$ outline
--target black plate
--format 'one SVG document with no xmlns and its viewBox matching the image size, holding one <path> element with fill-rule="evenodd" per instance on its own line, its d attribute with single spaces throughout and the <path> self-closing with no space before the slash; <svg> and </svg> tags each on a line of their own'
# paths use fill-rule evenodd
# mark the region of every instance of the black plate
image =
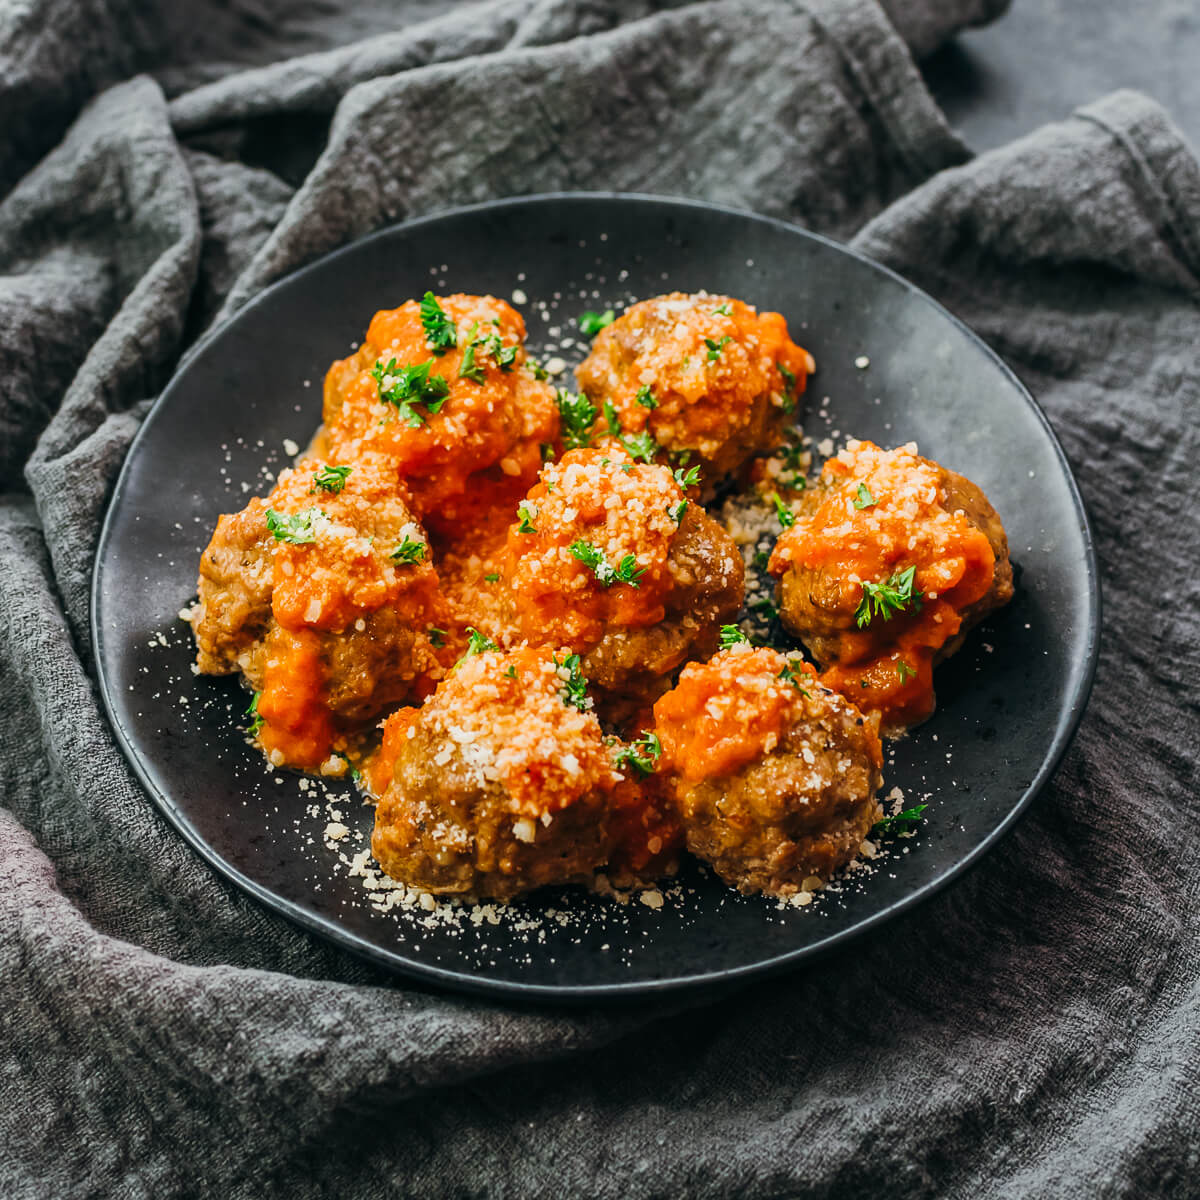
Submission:
<svg viewBox="0 0 1200 1200">
<path fill-rule="evenodd" d="M 145 421 L 128 454 L 103 531 L 94 578 L 92 620 L 102 694 L 120 742 L 143 783 L 171 822 L 214 868 L 270 907 L 376 963 L 450 987 L 540 999 L 595 998 L 711 985 L 796 964 L 908 909 L 962 873 L 1008 830 L 1059 762 L 1085 705 L 1095 663 L 1099 601 L 1090 530 L 1064 455 L 1040 410 L 1008 369 L 963 325 L 903 279 L 831 242 L 778 222 L 690 201 L 610 195 L 562 195 L 492 203 L 397 227 L 356 242 L 271 287 L 192 351 Z M 525 295 L 532 350 L 584 311 L 676 289 L 723 291 L 787 315 L 793 334 L 818 359 L 804 427 L 817 442 L 860 435 L 889 445 L 916 439 L 922 451 L 982 485 L 1006 523 L 1019 576 L 1018 594 L 938 675 L 939 710 L 932 720 L 890 750 L 885 789 L 899 784 L 910 803 L 928 797 L 927 821 L 874 875 L 799 910 L 736 894 L 694 867 L 658 908 L 573 893 L 534 897 L 502 914 L 456 910 L 460 928 L 420 909 L 376 911 L 369 891 L 322 842 L 332 804 L 315 800 L 297 775 L 268 771 L 235 731 L 246 697 L 233 682 L 192 676 L 190 632 L 176 614 L 194 596 L 197 562 L 219 512 L 236 510 L 286 461 L 285 438 L 303 444 L 319 420 L 322 371 L 356 342 L 373 313 L 427 289 Z M 372 811 L 354 799 L 334 806 L 351 831 L 340 846 L 367 835 Z M 532 306 L 550 304 L 548 321 Z"/>
</svg>

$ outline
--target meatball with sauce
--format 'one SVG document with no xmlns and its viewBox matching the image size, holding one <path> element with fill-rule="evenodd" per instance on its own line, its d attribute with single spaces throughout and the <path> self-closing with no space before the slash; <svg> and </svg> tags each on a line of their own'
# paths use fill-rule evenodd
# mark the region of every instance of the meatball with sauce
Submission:
<svg viewBox="0 0 1200 1200">
<path fill-rule="evenodd" d="M 317 768 L 359 727 L 405 700 L 441 670 L 429 633 L 439 608 L 437 577 L 429 562 L 427 537 L 408 506 L 406 493 L 386 464 L 365 459 L 352 465 L 307 460 L 282 474 L 268 499 L 254 498 L 240 514 L 222 517 L 201 561 L 198 604 L 192 618 L 200 673 L 242 673 L 255 691 L 255 730 L 260 746 L 275 764 Z"/>
<path fill-rule="evenodd" d="M 609 829 L 613 792 L 620 780 L 596 717 L 590 711 L 576 660 L 563 652 L 525 647 L 508 653 L 488 650 L 469 656 L 450 673 L 421 709 L 400 709 L 385 725 L 384 746 L 390 760 L 390 778 L 377 806 L 372 851 L 386 872 L 395 879 L 432 893 L 471 898 L 505 899 L 542 886 L 586 881 L 608 859 L 612 844 Z"/>
<path fill-rule="evenodd" d="M 543 447 L 551 447 L 558 437 L 559 418 L 554 389 L 535 378 L 526 358 L 524 321 L 509 304 L 489 296 L 451 295 L 439 300 L 430 295 L 375 314 L 358 352 L 331 365 L 325 379 L 323 447 L 343 461 L 353 461 L 366 452 L 384 455 L 411 491 L 415 513 L 436 532 L 449 531 L 485 502 L 518 500 L 534 479 L 543 459 Z"/>
<path fill-rule="evenodd" d="M 780 617 L 825 670 L 823 680 L 865 711 L 881 713 L 886 734 L 897 734 L 927 718 L 935 708 L 932 668 L 959 648 L 968 629 L 1011 599 L 1013 588 L 1006 534 L 995 510 L 975 483 L 919 455 L 913 443 L 888 452 L 869 442 L 852 440 L 843 451 L 826 462 L 818 482 L 790 508 L 795 521 L 779 538 L 768 567 L 779 579 Z"/>
<path fill-rule="evenodd" d="M 584 673 L 594 686 L 607 719 L 616 720 L 616 708 L 644 706 L 665 689 L 671 672 L 687 659 L 706 656 L 716 647 L 720 628 L 741 606 L 744 589 L 744 565 L 731 537 L 696 504 L 688 501 L 677 477 L 663 465 L 637 463 L 619 447 L 570 450 L 557 462 L 546 464 L 509 529 L 502 570 L 511 601 L 513 634 L 534 644 L 565 645 L 582 656 Z"/>
<path fill-rule="evenodd" d="M 882 753 L 875 724 L 841 696 L 821 685 L 809 664 L 744 642 L 722 650 L 707 663 L 686 666 L 677 687 L 660 698 L 654 706 L 655 727 L 663 748 L 663 768 L 671 781 L 689 850 L 710 864 L 722 878 L 743 892 L 786 896 L 811 886 L 812 876 L 824 882 L 854 857 L 880 813 L 875 797 L 881 782 Z"/>
<path fill-rule="evenodd" d="M 590 354 L 576 371 L 580 388 L 597 407 L 616 419 L 623 440 L 651 438 L 655 447 L 678 461 L 685 452 L 700 466 L 706 495 L 758 453 L 777 445 L 783 424 L 795 410 L 813 366 L 812 357 L 789 338 L 785 319 L 775 312 L 760 313 L 740 300 L 718 295 L 674 293 L 637 303 L 596 336 Z"/>
</svg>

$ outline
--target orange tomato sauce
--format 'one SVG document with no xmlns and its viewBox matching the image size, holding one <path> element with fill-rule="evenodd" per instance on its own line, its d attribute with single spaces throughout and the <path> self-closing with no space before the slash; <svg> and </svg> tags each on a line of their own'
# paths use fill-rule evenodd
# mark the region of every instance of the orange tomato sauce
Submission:
<svg viewBox="0 0 1200 1200">
<path fill-rule="evenodd" d="M 718 652 L 708 663 L 691 663 L 683 669 L 677 685 L 654 704 L 655 728 L 663 745 L 663 761 L 689 782 L 727 776 L 774 749 L 794 723 L 804 717 L 803 690 L 817 683 L 812 665 L 768 648 L 753 648 L 746 643 Z M 795 683 L 784 676 L 785 670 L 795 674 Z"/>
<path fill-rule="evenodd" d="M 861 708 L 882 713 L 886 728 L 909 725 L 933 712 L 932 664 L 938 651 L 959 632 L 962 611 L 987 595 L 994 576 L 995 556 L 987 537 L 963 512 L 950 509 L 940 467 L 918 455 L 913 443 L 887 452 L 870 442 L 851 441 L 842 452 L 825 463 L 817 488 L 799 504 L 795 524 L 780 535 L 768 567 L 774 575 L 782 575 L 791 565 L 835 580 L 839 590 L 837 609 L 847 624 L 836 640 L 836 662 L 821 678 Z M 864 583 L 885 584 L 912 567 L 912 597 L 901 610 L 883 614 L 872 610 L 865 625 L 856 617 L 867 601 Z"/>
</svg>

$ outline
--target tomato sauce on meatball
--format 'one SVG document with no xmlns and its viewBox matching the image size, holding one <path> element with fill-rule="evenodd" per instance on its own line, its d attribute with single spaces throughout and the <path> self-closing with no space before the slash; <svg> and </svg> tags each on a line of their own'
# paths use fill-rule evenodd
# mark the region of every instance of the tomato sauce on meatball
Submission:
<svg viewBox="0 0 1200 1200">
<path fill-rule="evenodd" d="M 403 709 L 388 719 L 385 740 L 394 752 L 391 778 L 378 803 L 372 849 L 381 866 L 395 879 L 437 894 L 503 899 L 540 886 L 586 880 L 609 856 L 612 844 L 609 826 L 613 792 L 620 780 L 598 722 L 581 695 L 576 665 L 565 652 L 526 647 L 507 653 L 489 650 L 470 656 L 455 668 L 420 709 Z"/>
<path fill-rule="evenodd" d="M 777 312 L 760 313 L 738 299 L 718 295 L 673 293 L 634 304 L 596 337 L 590 353 L 577 370 L 578 383 L 590 400 L 615 417 L 625 438 L 649 434 L 656 446 L 675 461 L 685 453 L 701 465 L 706 490 L 738 471 L 750 457 L 777 444 L 783 422 L 795 411 L 813 365 L 811 356 L 790 339 L 785 319 Z"/>
<path fill-rule="evenodd" d="M 862 710 L 881 713 L 885 733 L 897 733 L 929 716 L 935 707 L 932 667 L 960 647 L 964 631 L 1012 598 L 1012 572 L 1003 524 L 980 489 L 965 478 L 918 454 L 914 443 L 889 451 L 867 441 L 851 441 L 841 453 L 825 462 L 819 481 L 791 507 L 795 522 L 780 535 L 768 568 L 779 579 L 780 617 L 825 669 L 823 681 L 852 699 Z"/>
<path fill-rule="evenodd" d="M 821 684 L 809 664 L 767 648 L 754 648 L 744 642 L 722 650 L 707 663 L 685 666 L 677 686 L 654 705 L 655 726 L 689 850 L 710 864 L 722 878 L 742 891 L 785 896 L 800 890 L 811 876 L 825 881 L 855 855 L 880 812 L 875 795 L 881 783 L 882 754 L 875 724 L 839 695 Z"/>
</svg>

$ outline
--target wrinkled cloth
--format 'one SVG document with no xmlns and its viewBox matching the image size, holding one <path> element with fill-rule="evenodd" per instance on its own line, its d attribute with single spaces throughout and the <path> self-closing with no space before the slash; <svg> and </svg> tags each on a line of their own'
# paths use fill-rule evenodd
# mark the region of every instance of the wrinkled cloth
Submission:
<svg viewBox="0 0 1200 1200">
<path fill-rule="evenodd" d="M 999 15 L 1003 3 L 735 0 L 680 4 L 497 0 L 471 5 L 199 5 L 195 36 L 182 39 L 168 5 L 34 0 L 0 24 L 0 257 L 0 735 L 0 1196 L 57 1196 L 1072 1196 L 1193 1194 L 1200 1134 L 1197 711 L 1200 706 L 1200 545 L 1190 487 L 1200 421 L 1200 167 L 1164 113 L 1140 95 L 1117 94 L 1006 148 L 972 159 L 930 100 L 912 60 L 966 24 Z M 560 187 L 653 191 L 724 200 L 845 238 L 926 288 L 983 334 L 1038 395 L 1065 447 L 1093 518 L 1106 608 L 1100 667 L 1092 703 L 1063 767 L 1012 835 L 956 886 L 840 955 L 723 998 L 588 1010 L 525 1010 L 429 992 L 381 974 L 289 925 L 216 878 L 161 819 L 113 744 L 93 682 L 86 601 L 100 519 L 130 438 L 186 346 L 274 279 L 372 228 L 474 199 Z"/>
</svg>

